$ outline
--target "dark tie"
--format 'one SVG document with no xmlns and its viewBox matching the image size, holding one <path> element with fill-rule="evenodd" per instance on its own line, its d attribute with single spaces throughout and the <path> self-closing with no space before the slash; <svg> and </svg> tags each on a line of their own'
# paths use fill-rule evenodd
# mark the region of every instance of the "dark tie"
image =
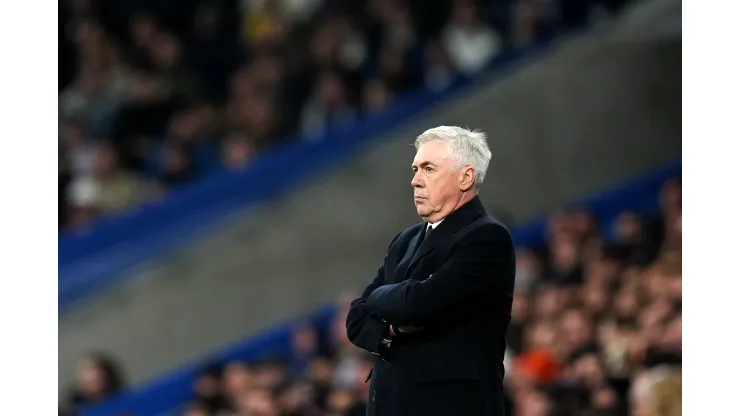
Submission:
<svg viewBox="0 0 740 416">
<path fill-rule="evenodd" d="M 430 224 L 428 224 L 426 228 L 425 233 L 422 237 L 422 242 L 429 237 L 429 236 L 433 230 L 432 225 Z"/>
</svg>

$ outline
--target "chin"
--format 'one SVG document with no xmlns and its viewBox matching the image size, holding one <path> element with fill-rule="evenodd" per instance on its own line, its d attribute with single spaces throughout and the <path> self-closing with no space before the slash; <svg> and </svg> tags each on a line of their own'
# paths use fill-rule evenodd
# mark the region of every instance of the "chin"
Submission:
<svg viewBox="0 0 740 416">
<path fill-rule="evenodd" d="M 420 217 L 424 218 L 428 216 L 430 214 L 429 210 L 424 207 L 420 205 L 418 205 L 417 208 L 417 213 Z"/>
</svg>

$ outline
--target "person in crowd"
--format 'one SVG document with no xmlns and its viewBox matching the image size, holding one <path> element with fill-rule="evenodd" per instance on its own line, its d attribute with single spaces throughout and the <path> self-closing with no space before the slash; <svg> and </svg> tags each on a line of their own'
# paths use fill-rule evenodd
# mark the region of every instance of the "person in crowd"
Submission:
<svg viewBox="0 0 740 416">
<path fill-rule="evenodd" d="M 114 358 L 106 354 L 94 352 L 90 354 L 78 363 L 76 383 L 68 395 L 65 410 L 76 414 L 83 406 L 98 404 L 126 390 L 127 384 L 123 372 Z"/>
</svg>

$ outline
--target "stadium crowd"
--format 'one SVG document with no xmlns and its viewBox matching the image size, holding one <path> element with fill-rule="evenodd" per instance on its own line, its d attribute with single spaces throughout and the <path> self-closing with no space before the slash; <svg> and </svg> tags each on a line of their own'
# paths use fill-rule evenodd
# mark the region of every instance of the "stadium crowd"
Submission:
<svg viewBox="0 0 740 416">
<path fill-rule="evenodd" d="M 651 216 L 625 211 L 610 223 L 600 224 L 588 211 L 578 210 L 555 214 L 548 223 L 545 247 L 518 247 L 515 296 L 508 333 L 505 383 L 509 413 L 514 416 L 675 416 L 681 414 L 682 318 L 681 223 L 682 200 L 680 180 L 667 181 L 659 196 L 659 214 Z M 355 294 L 346 294 L 338 301 L 338 312 L 328 332 L 320 333 L 308 323 L 295 326 L 291 357 L 273 357 L 257 363 L 234 362 L 214 364 L 204 370 L 193 386 L 193 400 L 181 414 L 189 416 L 363 416 L 369 385 L 366 380 L 375 358 L 350 344 L 345 333 L 346 313 Z M 69 400 L 76 405 L 98 401 L 122 389 L 121 377 L 108 360 L 99 357 L 82 363 L 78 385 Z"/>
<path fill-rule="evenodd" d="M 384 110 L 404 92 L 421 88 L 445 88 L 455 77 L 475 74 L 501 53 L 537 42 L 561 30 L 584 24 L 600 11 L 616 11 L 628 0 L 219 0 L 67 0 L 60 3 L 59 182 L 59 232 L 83 229 L 101 217 L 132 209 L 141 204 L 155 202 L 172 189 L 218 170 L 243 168 L 260 152 L 292 137 L 319 141 L 326 130 Z"/>
</svg>

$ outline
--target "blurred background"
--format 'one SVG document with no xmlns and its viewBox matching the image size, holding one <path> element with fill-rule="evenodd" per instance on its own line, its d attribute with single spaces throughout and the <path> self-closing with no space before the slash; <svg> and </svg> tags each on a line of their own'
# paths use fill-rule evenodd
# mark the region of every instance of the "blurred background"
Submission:
<svg viewBox="0 0 740 416">
<path fill-rule="evenodd" d="M 508 336 L 506 391 L 510 415 L 681 415 L 681 2 L 677 0 L 61 0 L 59 13 L 59 415 L 316 416 L 363 416 L 372 358 L 348 343 L 343 324 L 349 302 L 372 279 L 394 234 L 418 220 L 412 201 L 410 164 L 416 135 L 438 125 L 459 125 L 486 131 L 493 156 L 481 196 L 489 211 L 509 225 L 517 245 L 517 289 Z"/>
</svg>

